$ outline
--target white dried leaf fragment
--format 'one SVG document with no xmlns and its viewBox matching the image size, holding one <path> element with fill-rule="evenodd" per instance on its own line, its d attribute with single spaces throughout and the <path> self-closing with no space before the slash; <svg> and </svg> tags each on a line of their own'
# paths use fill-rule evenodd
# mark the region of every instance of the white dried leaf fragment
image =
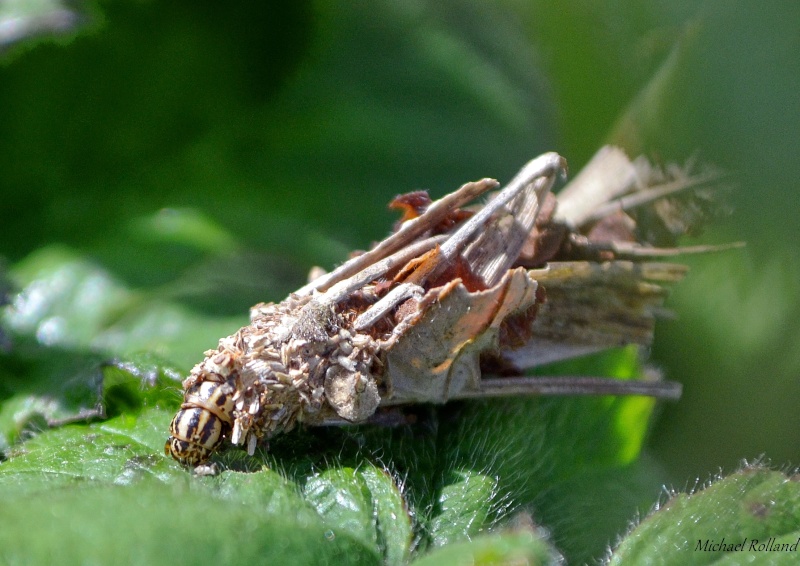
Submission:
<svg viewBox="0 0 800 566">
<path fill-rule="evenodd" d="M 384 346 L 386 371 L 391 380 L 387 385 L 391 390 L 391 396 L 384 401 L 385 405 L 419 402 L 433 402 L 442 403 L 463 392 L 479 389 L 481 375 L 480 354 L 496 349 L 498 332 L 503 321 L 512 314 L 522 313 L 536 304 L 537 283 L 523 267 L 508 272 L 498 284 L 488 290 L 469 292 L 459 279 L 443 287 L 431 290 L 420 303 L 418 314 L 405 321 L 396 331 L 394 337 Z"/>
<path fill-rule="evenodd" d="M 357 371 L 351 371 L 341 366 L 334 366 L 327 371 L 324 387 L 324 391 L 328 402 L 340 417 L 351 422 L 363 422 L 373 415 L 381 402 L 381 398 L 375 380 L 368 374 Z"/>
</svg>

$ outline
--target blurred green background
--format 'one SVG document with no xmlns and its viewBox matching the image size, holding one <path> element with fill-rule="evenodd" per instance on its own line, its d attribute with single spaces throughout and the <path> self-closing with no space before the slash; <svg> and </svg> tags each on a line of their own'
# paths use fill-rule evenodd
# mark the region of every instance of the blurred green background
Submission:
<svg viewBox="0 0 800 566">
<path fill-rule="evenodd" d="M 682 401 L 665 407 L 648 445 L 678 488 L 763 455 L 777 465 L 800 464 L 800 266 L 795 184 L 800 175 L 800 5 L 796 2 L 542 2 L 500 1 L 328 2 L 99 2 L 95 4 L 16 1 L 0 3 L 0 20 L 17 25 L 1 27 L 0 98 L 0 252 L 11 265 L 51 243 L 64 244 L 97 261 L 121 281 L 220 316 L 242 318 L 257 300 L 278 300 L 302 283 L 310 265 L 333 266 L 349 251 L 384 237 L 394 218 L 384 206 L 395 194 L 425 187 L 438 197 L 468 180 L 489 176 L 505 181 L 528 159 L 548 149 L 561 152 L 575 173 L 602 144 L 612 141 L 664 161 L 711 163 L 730 173 L 732 215 L 705 234 L 703 242 L 747 241 L 746 249 L 687 259 L 693 269 L 669 300 L 678 320 L 660 323 L 651 359 L 686 388 Z M 18 41 L 15 33 L 36 35 L 37 41 Z M 208 235 L 206 247 L 198 246 L 197 230 Z"/>
</svg>

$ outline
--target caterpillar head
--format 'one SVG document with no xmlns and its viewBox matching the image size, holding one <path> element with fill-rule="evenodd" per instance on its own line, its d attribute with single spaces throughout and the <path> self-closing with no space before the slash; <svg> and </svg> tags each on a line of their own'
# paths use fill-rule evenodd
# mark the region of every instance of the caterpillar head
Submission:
<svg viewBox="0 0 800 566">
<path fill-rule="evenodd" d="M 189 466 L 197 466 L 207 461 L 213 451 L 217 448 L 231 428 L 234 390 L 231 384 L 206 381 L 195 384 L 186 391 L 184 402 L 172 421 L 170 427 L 170 436 L 165 445 L 165 453 L 171 456 L 182 464 Z"/>
</svg>

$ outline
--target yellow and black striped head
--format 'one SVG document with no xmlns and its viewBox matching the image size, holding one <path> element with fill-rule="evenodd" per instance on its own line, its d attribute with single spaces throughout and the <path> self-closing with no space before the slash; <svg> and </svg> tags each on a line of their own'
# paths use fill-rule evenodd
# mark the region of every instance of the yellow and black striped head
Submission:
<svg viewBox="0 0 800 566">
<path fill-rule="evenodd" d="M 165 445 L 165 453 L 171 456 L 182 464 L 190 466 L 197 466 L 207 461 L 211 454 L 219 445 L 230 430 L 232 421 L 233 399 L 234 388 L 227 383 L 205 381 L 194 385 L 186 391 L 184 402 L 170 425 L 170 436 Z"/>
</svg>

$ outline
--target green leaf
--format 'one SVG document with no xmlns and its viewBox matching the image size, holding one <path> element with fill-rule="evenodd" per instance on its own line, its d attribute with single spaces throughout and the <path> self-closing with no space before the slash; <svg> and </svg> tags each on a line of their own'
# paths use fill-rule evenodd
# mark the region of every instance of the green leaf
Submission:
<svg viewBox="0 0 800 566">
<path fill-rule="evenodd" d="M 145 405 L 163 403 L 169 406 L 177 405 L 180 375 L 177 371 L 151 355 L 142 355 L 109 362 L 94 354 L 82 354 L 59 348 L 49 348 L 18 341 L 12 354 L 0 355 L 5 371 L 0 399 L 0 448 L 6 450 L 17 441 L 47 427 L 53 427 L 72 422 L 117 415 L 126 412 L 134 414 Z"/>
<path fill-rule="evenodd" d="M 609 563 L 613 565 L 640 564 L 736 564 L 793 562 L 796 551 L 789 550 L 789 546 L 800 541 L 800 483 L 782 473 L 757 465 L 747 467 L 693 494 L 677 494 L 646 518 L 625 537 L 614 551 Z"/>
<path fill-rule="evenodd" d="M 688 64 L 697 47 L 697 42 L 702 26 L 697 22 L 689 25 L 660 66 L 647 83 L 618 117 L 607 138 L 607 142 L 623 147 L 632 155 L 647 154 L 655 150 L 667 150 L 663 141 L 663 125 L 669 123 L 672 130 L 672 136 L 681 137 L 686 136 L 686 130 L 691 130 L 692 124 L 678 122 L 675 117 L 680 115 L 676 108 L 685 103 L 684 83 L 681 75 L 686 73 Z M 678 148 L 678 151 L 685 152 L 685 148 Z"/>
<path fill-rule="evenodd" d="M 329 536 L 334 538 L 344 531 L 380 553 L 387 564 L 404 564 L 408 558 L 411 542 L 411 522 L 403 503 L 403 498 L 390 476 L 377 468 L 368 465 L 357 470 L 350 468 L 333 468 L 309 478 L 304 489 L 304 497 L 317 511 L 329 527 Z"/>
<path fill-rule="evenodd" d="M 653 468 L 643 471 L 649 482 L 628 471 L 624 434 L 616 427 L 616 419 L 626 404 L 620 398 L 543 398 L 539 399 L 512 399 L 466 403 L 457 410 L 444 410 L 445 416 L 438 429 L 439 471 L 446 479 L 455 470 L 483 487 L 477 491 L 470 482 L 453 484 L 446 493 L 448 499 L 457 502 L 463 499 L 460 509 L 469 510 L 464 516 L 479 519 L 471 528 L 485 529 L 507 518 L 509 513 L 520 507 L 536 509 L 536 522 L 551 529 L 555 544 L 568 551 L 571 559 L 588 560 L 599 551 L 592 536 L 567 537 L 568 526 L 574 524 L 576 512 L 597 522 L 592 531 L 604 533 L 608 538 L 601 544 L 609 544 L 640 506 L 646 508 L 660 490 L 659 469 Z M 598 476 L 601 472 L 608 475 L 608 482 L 630 492 L 629 497 L 614 503 L 611 491 L 607 498 L 596 492 Z M 606 508 L 607 504 L 615 504 L 619 510 L 613 521 Z M 497 478 L 497 486 L 491 490 L 488 480 Z M 596 494 L 590 500 L 586 501 L 586 493 Z"/>
<path fill-rule="evenodd" d="M 613 407 L 609 423 L 615 430 L 608 432 L 615 437 L 616 448 L 613 456 L 619 464 L 627 464 L 636 461 L 643 447 L 649 423 L 657 403 L 653 398 L 634 396 L 615 397 L 609 397 L 600 402 Z M 581 357 L 552 364 L 536 369 L 534 374 L 543 375 L 578 375 L 608 377 L 620 379 L 646 379 L 650 370 L 642 365 L 642 350 L 639 346 L 632 345 L 609 350 L 597 354 Z"/>
<path fill-rule="evenodd" d="M 333 468 L 309 479 L 304 490 L 305 497 L 317 510 L 331 528 L 329 536 L 335 538 L 339 533 L 348 532 L 378 552 L 377 537 L 377 518 L 373 511 L 373 505 L 368 488 L 356 471 L 350 468 Z"/>
<path fill-rule="evenodd" d="M 26 343 L 17 343 L 14 354 L 0 353 L 2 364 L 0 390 L 0 448 L 6 449 L 21 438 L 49 426 L 96 417 L 103 414 L 102 397 L 102 375 L 99 359 L 95 356 L 76 355 L 72 352 L 56 348 L 44 348 Z"/>
<path fill-rule="evenodd" d="M 134 219 L 131 223 L 131 232 L 137 237 L 143 240 L 156 242 L 181 244 L 211 253 L 221 254 L 230 253 L 236 250 L 238 245 L 234 237 L 226 230 L 216 222 L 196 209 L 186 208 L 171 208 L 161 210 L 154 214 Z"/>
<path fill-rule="evenodd" d="M 63 564 L 233 564 L 381 564 L 379 556 L 359 540 L 340 530 L 336 537 L 325 537 L 326 528 L 321 521 L 299 522 L 291 515 L 279 515 L 261 507 L 258 500 L 249 503 L 233 502 L 193 488 L 184 481 L 167 485 L 150 481 L 141 481 L 131 486 L 79 487 L 67 490 L 50 490 L 17 500 L 5 500 L 0 509 L 0 561 L 6 564 L 43 564 L 57 562 Z"/>
<path fill-rule="evenodd" d="M 76 252 L 60 245 L 53 245 L 39 250 L 14 266 L 10 273 L 12 281 L 20 290 L 4 313 L 3 322 L 14 333 L 22 336 L 35 337 L 42 345 L 84 349 L 89 348 L 94 340 L 114 318 L 132 306 L 136 299 L 135 295 L 104 270 Z"/>
<path fill-rule="evenodd" d="M 561 563 L 560 557 L 551 548 L 543 537 L 528 533 L 513 533 L 509 534 L 487 535 L 476 538 L 468 542 L 462 542 L 451 544 L 434 550 L 412 563 L 416 566 L 445 566 L 467 564 L 478 566 L 485 566 L 505 564 L 553 565 Z"/>
<path fill-rule="evenodd" d="M 154 300 L 143 304 L 138 308 L 129 312 L 97 336 L 93 343 L 93 347 L 110 354 L 128 357 L 143 352 L 166 359 L 184 369 L 188 369 L 202 357 L 202 353 L 210 347 L 215 346 L 219 338 L 231 334 L 240 328 L 247 320 L 245 316 L 224 317 L 213 317 L 199 313 L 179 304 Z"/>
<path fill-rule="evenodd" d="M 201 478 L 202 486 L 218 497 L 245 505 L 256 507 L 265 511 L 271 515 L 289 517 L 301 523 L 315 524 L 321 521 L 315 507 L 305 500 L 298 485 L 275 471 L 265 467 L 253 473 L 245 473 L 225 471 L 216 476 Z"/>
<path fill-rule="evenodd" d="M 377 521 L 378 535 L 378 543 L 386 565 L 398 565 L 407 564 L 410 556 L 414 535 L 412 522 L 408 507 L 400 488 L 387 471 L 373 466 L 365 466 L 359 469 L 359 473 L 367 486 L 373 499 Z"/>
<path fill-rule="evenodd" d="M 12 280 L 21 289 L 4 312 L 3 323 L 13 335 L 38 341 L 41 345 L 83 352 L 129 357 L 145 352 L 171 361 L 188 370 L 206 348 L 215 344 L 219 337 L 232 333 L 246 321 L 246 316 L 216 317 L 198 313 L 179 303 L 159 299 L 157 294 L 130 290 L 111 276 L 107 271 L 74 251 L 60 246 L 51 246 L 33 253 L 11 269 Z"/>
<path fill-rule="evenodd" d="M 47 431 L 11 449 L 2 465 L 3 472 L 0 476 L 0 497 L 6 498 L 31 493 L 90 484 L 131 484 L 144 477 L 153 476 L 163 481 L 180 479 L 186 476 L 183 470 L 162 454 L 166 437 L 164 425 L 171 417 L 172 410 L 151 408 L 137 416 L 126 414 L 101 422 L 86 424 L 74 424 Z"/>
<path fill-rule="evenodd" d="M 497 489 L 497 480 L 482 474 L 466 472 L 455 472 L 453 476 L 453 481 L 444 486 L 440 491 L 437 503 L 437 511 L 430 521 L 429 529 L 432 547 L 439 547 L 455 542 L 469 540 L 488 526 L 487 522 L 493 507 L 498 506 L 495 497 Z"/>
<path fill-rule="evenodd" d="M 78 6 L 57 0 L 5 0 L 0 6 L 0 57 L 5 56 L 8 60 L 8 51 L 21 51 L 18 46 L 24 46 L 28 47 L 43 38 L 48 39 L 57 38 L 63 43 L 75 35 L 86 24 L 87 14 L 83 13 L 84 5 Z"/>
</svg>

